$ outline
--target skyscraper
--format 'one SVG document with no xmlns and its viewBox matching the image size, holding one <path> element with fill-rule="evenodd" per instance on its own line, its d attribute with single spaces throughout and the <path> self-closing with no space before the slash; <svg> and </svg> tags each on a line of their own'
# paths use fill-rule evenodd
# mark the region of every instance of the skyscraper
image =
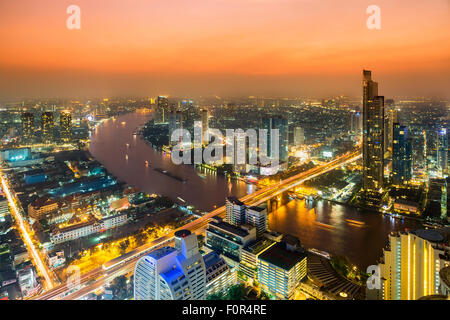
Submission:
<svg viewBox="0 0 450 320">
<path fill-rule="evenodd" d="M 403 126 L 396 122 L 393 126 L 393 137 L 392 160 L 392 182 L 396 185 L 400 185 L 405 183 L 411 180 L 412 166 L 412 157 L 411 142 L 409 138 L 407 126 Z"/>
<path fill-rule="evenodd" d="M 245 220 L 246 207 L 243 202 L 239 201 L 236 197 L 226 197 L 226 221 L 230 224 L 237 226 L 241 225 L 241 224 L 245 223 L 246 219 Z"/>
<path fill-rule="evenodd" d="M 60 115 L 60 134 L 62 141 L 67 142 L 71 140 L 72 120 L 70 112 L 66 111 L 62 111 Z"/>
<path fill-rule="evenodd" d="M 297 147 L 302 146 L 304 143 L 304 132 L 303 128 L 299 127 L 295 127 L 294 130 L 294 145 Z"/>
<path fill-rule="evenodd" d="M 253 207 L 248 207 L 246 211 L 246 223 L 255 227 L 256 228 L 257 236 L 261 236 L 263 233 L 267 231 L 267 210 L 268 209 L 259 207 L 251 206 Z"/>
<path fill-rule="evenodd" d="M 275 154 L 272 154 L 272 136 L 273 134 L 272 129 L 279 129 L 279 162 L 288 162 L 288 127 L 287 120 L 280 116 L 273 116 L 275 117 L 265 118 L 264 121 L 264 129 L 267 129 L 268 138 L 267 141 L 267 155 L 272 158 L 275 157 Z"/>
<path fill-rule="evenodd" d="M 438 175 L 442 177 L 443 177 L 447 174 L 448 158 L 448 140 L 447 129 L 445 128 L 440 128 L 437 134 L 437 167 Z"/>
<path fill-rule="evenodd" d="M 208 133 L 209 126 L 208 119 L 208 110 L 204 109 L 203 109 L 201 114 L 202 126 L 202 144 L 207 146 L 209 139 L 207 132 Z"/>
<path fill-rule="evenodd" d="M 34 132 L 34 116 L 32 113 L 24 112 L 21 116 L 22 132 L 23 140 L 26 142 L 30 142 L 33 136 Z"/>
<path fill-rule="evenodd" d="M 158 96 L 157 101 L 157 103 L 154 117 L 155 121 L 155 123 L 164 123 L 168 120 L 168 116 L 170 112 L 169 108 L 169 104 L 168 100 L 166 96 Z"/>
<path fill-rule="evenodd" d="M 52 112 L 44 112 L 42 115 L 41 119 L 42 137 L 44 143 L 49 143 L 53 141 L 54 120 L 54 116 Z"/>
<path fill-rule="evenodd" d="M 171 138 L 173 133 L 176 129 L 182 129 L 183 125 L 183 119 L 182 112 L 180 111 L 172 111 L 170 112 L 169 121 L 169 144 L 175 143 L 177 142 L 171 142 Z M 182 138 L 181 134 L 179 138 L 182 139 Z"/>
<path fill-rule="evenodd" d="M 445 254 L 446 248 L 444 244 L 445 237 L 435 230 L 417 230 L 415 231 L 398 233 L 389 235 L 389 249 L 383 249 L 383 262 L 379 264 L 381 281 L 380 285 L 382 299 L 389 300 L 415 300 L 423 296 L 438 293 L 440 280 L 438 272 L 450 262 Z"/>
<path fill-rule="evenodd" d="M 384 166 L 384 96 L 378 96 L 378 83 L 371 80 L 371 71 L 363 70 L 363 188 L 367 191 L 379 191 L 383 188 Z"/>
<path fill-rule="evenodd" d="M 154 251 L 143 257 L 136 263 L 134 278 L 134 294 L 135 300 L 201 300 L 206 298 L 206 272 L 204 260 L 198 249 L 197 237 L 188 230 L 180 230 L 175 233 L 175 248 L 171 247 L 164 247 Z"/>
</svg>

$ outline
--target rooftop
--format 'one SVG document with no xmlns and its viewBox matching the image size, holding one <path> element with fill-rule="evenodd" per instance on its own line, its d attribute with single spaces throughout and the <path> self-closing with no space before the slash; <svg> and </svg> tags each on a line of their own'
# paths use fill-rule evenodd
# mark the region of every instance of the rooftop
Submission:
<svg viewBox="0 0 450 320">
<path fill-rule="evenodd" d="M 235 197 L 233 196 L 229 196 L 231 197 L 227 197 L 227 200 L 232 203 L 236 205 L 240 205 L 241 206 L 245 204 L 239 200 Z"/>
<path fill-rule="evenodd" d="M 245 237 L 249 235 L 249 232 L 246 230 L 237 226 L 232 225 L 226 222 L 219 220 L 216 221 L 218 222 L 212 221 L 209 224 L 209 225 L 223 230 L 225 231 L 241 237 Z"/>
<path fill-rule="evenodd" d="M 293 268 L 296 264 L 306 258 L 306 254 L 294 251 L 290 251 L 286 249 L 285 244 L 281 243 L 278 243 L 273 246 L 264 252 L 259 256 L 259 259 L 272 264 L 276 266 L 285 270 L 289 270 Z"/>
</svg>

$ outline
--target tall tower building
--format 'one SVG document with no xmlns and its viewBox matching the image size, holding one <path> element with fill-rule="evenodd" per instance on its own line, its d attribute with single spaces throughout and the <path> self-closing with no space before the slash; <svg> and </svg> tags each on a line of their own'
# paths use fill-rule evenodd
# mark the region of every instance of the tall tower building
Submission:
<svg viewBox="0 0 450 320">
<path fill-rule="evenodd" d="M 305 138 L 304 137 L 304 132 L 303 128 L 299 127 L 295 127 L 294 130 L 294 145 L 298 147 L 303 145 L 304 143 Z"/>
<path fill-rule="evenodd" d="M 208 119 L 208 110 L 204 109 L 203 108 L 201 112 L 202 130 L 202 143 L 203 145 L 207 145 L 209 140 L 208 134 L 209 126 Z"/>
<path fill-rule="evenodd" d="M 62 141 L 67 142 L 69 142 L 71 139 L 72 122 L 72 118 L 70 112 L 66 111 L 62 111 L 60 115 L 60 134 Z"/>
<path fill-rule="evenodd" d="M 34 132 L 34 116 L 33 114 L 28 112 L 24 112 L 21 116 L 22 132 L 22 136 L 24 141 L 26 142 L 30 142 L 33 136 Z"/>
<path fill-rule="evenodd" d="M 367 191 L 380 191 L 384 185 L 384 128 L 384 96 L 378 96 L 378 83 L 371 80 L 371 71 L 363 70 L 363 188 Z"/>
<path fill-rule="evenodd" d="M 154 116 L 155 123 L 164 123 L 168 121 L 168 118 L 170 111 L 168 98 L 165 96 L 159 96 L 158 95 L 156 108 Z"/>
<path fill-rule="evenodd" d="M 258 237 L 260 236 L 267 231 L 268 222 L 267 221 L 267 210 L 268 209 L 259 207 L 251 206 L 253 207 L 248 207 L 246 213 L 246 223 L 256 228 L 256 232 Z"/>
<path fill-rule="evenodd" d="M 175 233 L 175 248 L 171 247 L 164 247 L 154 251 L 143 257 L 136 263 L 134 278 L 134 294 L 135 300 L 203 300 L 206 296 L 206 270 L 204 260 L 198 249 L 197 237 L 188 230 L 180 230 Z"/>
<path fill-rule="evenodd" d="M 411 142 L 408 135 L 408 130 L 406 126 L 403 126 L 396 122 L 393 127 L 393 137 L 392 160 L 392 181 L 394 185 L 401 185 L 406 183 L 411 180 L 412 172 L 412 157 Z"/>
<path fill-rule="evenodd" d="M 241 224 L 245 223 L 246 219 L 245 220 L 246 207 L 243 202 L 239 201 L 236 197 L 227 197 L 226 200 L 226 221 L 230 224 L 237 226 L 241 225 Z"/>
<path fill-rule="evenodd" d="M 173 132 L 177 129 L 182 129 L 183 127 L 183 116 L 181 111 L 172 111 L 170 112 L 169 121 L 169 143 L 172 144 L 171 139 Z M 179 138 L 180 140 L 178 141 L 181 141 L 182 137 L 181 135 Z"/>
<path fill-rule="evenodd" d="M 386 138 L 385 143 L 385 152 L 388 151 L 392 151 L 393 146 L 393 142 L 394 124 L 399 122 L 398 121 L 398 113 L 396 109 L 391 107 L 388 111 L 387 120 L 387 131 L 385 135 Z"/>
<path fill-rule="evenodd" d="M 415 300 L 427 295 L 438 294 L 440 282 L 439 271 L 450 263 L 448 259 L 448 247 L 444 246 L 445 237 L 435 230 L 418 230 L 414 231 L 398 233 L 389 235 L 389 248 L 383 250 L 383 256 L 382 263 L 379 265 L 380 269 L 382 298 L 386 300 Z M 445 253 L 447 250 L 447 259 Z"/>
<path fill-rule="evenodd" d="M 275 116 L 273 117 L 264 119 L 264 129 L 267 129 L 268 136 L 267 145 L 267 155 L 272 158 L 276 155 L 271 155 L 272 145 L 271 146 L 272 139 L 272 133 L 273 135 L 272 129 L 279 129 L 279 162 L 288 162 L 288 127 L 287 120 L 280 116 Z"/>
<path fill-rule="evenodd" d="M 447 174 L 448 160 L 448 139 L 447 130 L 446 128 L 442 128 L 438 131 L 437 136 L 437 167 L 438 175 L 442 177 L 443 177 Z"/>
<path fill-rule="evenodd" d="M 54 116 L 52 112 L 44 112 L 42 115 L 41 119 L 42 137 L 44 143 L 49 143 L 53 141 L 54 121 Z"/>
</svg>

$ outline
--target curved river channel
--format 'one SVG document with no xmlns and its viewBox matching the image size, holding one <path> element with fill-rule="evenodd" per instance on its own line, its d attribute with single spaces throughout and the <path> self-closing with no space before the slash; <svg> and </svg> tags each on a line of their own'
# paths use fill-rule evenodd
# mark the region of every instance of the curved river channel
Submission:
<svg viewBox="0 0 450 320">
<path fill-rule="evenodd" d="M 142 191 L 166 195 L 174 199 L 178 197 L 201 211 L 207 211 L 224 204 L 228 194 L 240 197 L 255 191 L 255 186 L 240 181 L 230 180 L 206 170 L 199 171 L 192 166 L 173 164 L 169 156 L 154 150 L 141 138 L 133 134 L 137 128 L 151 119 L 151 114 L 133 113 L 124 115 L 105 121 L 92 132 L 90 150 L 92 156 L 104 165 L 106 169 L 120 180 L 137 187 Z M 303 200 L 294 200 L 269 214 L 269 228 L 278 232 L 297 236 L 306 248 L 314 248 L 338 255 L 345 255 L 356 265 L 363 268 L 376 263 L 382 253 L 382 248 L 386 245 L 389 232 L 420 228 L 420 223 L 410 219 L 401 220 L 383 216 L 377 213 L 360 211 L 354 208 L 325 201 L 318 201 L 316 208 L 311 210 L 306 208 Z M 162 169 L 187 181 L 183 182 L 153 169 Z"/>
</svg>

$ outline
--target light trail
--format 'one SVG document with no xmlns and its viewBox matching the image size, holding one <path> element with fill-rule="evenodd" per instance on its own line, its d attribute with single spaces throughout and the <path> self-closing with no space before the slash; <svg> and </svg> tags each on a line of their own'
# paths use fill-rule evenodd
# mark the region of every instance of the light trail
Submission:
<svg viewBox="0 0 450 320">
<path fill-rule="evenodd" d="M 27 246 L 28 250 L 31 254 L 39 273 L 43 275 L 45 279 L 46 289 L 53 289 L 53 283 L 37 251 L 30 236 L 29 235 L 22 217 L 18 208 L 17 207 L 12 195 L 8 187 L 7 183 L 5 179 L 2 174 L 1 178 L 2 186 L 12 210 L 11 210 L 22 232 L 23 238 Z"/>
</svg>

